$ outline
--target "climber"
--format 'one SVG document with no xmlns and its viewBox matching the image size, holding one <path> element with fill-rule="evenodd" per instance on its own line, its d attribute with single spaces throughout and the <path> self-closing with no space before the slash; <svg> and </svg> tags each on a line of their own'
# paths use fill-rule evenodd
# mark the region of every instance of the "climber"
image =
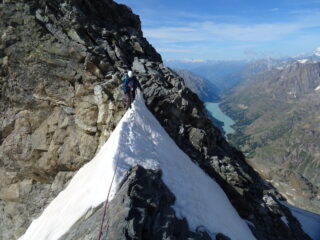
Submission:
<svg viewBox="0 0 320 240">
<path fill-rule="evenodd" d="M 124 84 L 123 86 L 124 92 L 126 95 L 127 109 L 130 108 L 132 103 L 135 99 L 136 89 L 139 88 L 141 92 L 142 90 L 141 86 L 140 84 L 135 76 L 134 76 L 132 71 L 128 71 L 128 72 L 125 79 L 124 80 Z"/>
</svg>

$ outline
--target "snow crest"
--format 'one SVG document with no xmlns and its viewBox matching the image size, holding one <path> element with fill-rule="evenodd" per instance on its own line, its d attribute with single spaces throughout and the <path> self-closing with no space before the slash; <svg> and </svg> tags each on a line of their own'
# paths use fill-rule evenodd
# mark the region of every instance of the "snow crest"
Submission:
<svg viewBox="0 0 320 240">
<path fill-rule="evenodd" d="M 161 169 L 163 173 L 162 178 L 164 182 L 176 197 L 174 207 L 177 217 L 186 217 L 191 230 L 195 230 L 197 226 L 202 225 L 214 236 L 219 231 L 232 239 L 243 240 L 255 239 L 245 221 L 241 219 L 218 184 L 207 175 L 181 150 L 176 145 L 145 105 L 140 91 L 132 108 L 124 116 L 108 140 L 95 157 L 78 171 L 69 184 L 48 206 L 39 218 L 34 220 L 20 240 L 56 240 L 69 230 L 75 222 L 87 213 L 91 209 L 96 207 L 107 199 L 107 191 L 110 185 L 116 163 L 118 160 L 118 166 L 111 192 L 110 201 L 116 192 L 117 187 L 129 169 L 138 164 L 149 169 Z"/>
</svg>

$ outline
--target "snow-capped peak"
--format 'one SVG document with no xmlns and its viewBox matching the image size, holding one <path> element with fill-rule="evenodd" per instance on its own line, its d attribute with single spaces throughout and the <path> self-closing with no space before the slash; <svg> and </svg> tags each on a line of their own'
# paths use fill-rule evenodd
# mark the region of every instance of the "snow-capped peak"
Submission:
<svg viewBox="0 0 320 240">
<path fill-rule="evenodd" d="M 138 164 L 145 168 L 162 170 L 162 180 L 176 197 L 174 207 L 177 217 L 186 218 L 190 227 L 193 231 L 200 225 L 205 227 L 212 236 L 219 232 L 228 236 L 232 239 L 243 240 L 250 240 L 255 239 L 245 221 L 241 219 L 218 184 L 198 167 L 175 143 L 169 136 L 156 119 L 146 107 L 141 93 L 139 93 L 133 107 L 125 114 L 108 140 L 94 158 L 80 169 L 66 188 L 51 202 L 38 219 L 34 220 L 20 240 L 57 240 L 64 234 L 83 216 L 91 209 L 96 207 L 107 199 L 107 193 L 116 165 L 118 166 L 111 192 L 111 199 L 114 195 L 118 185 L 124 177 L 129 169 Z"/>
</svg>

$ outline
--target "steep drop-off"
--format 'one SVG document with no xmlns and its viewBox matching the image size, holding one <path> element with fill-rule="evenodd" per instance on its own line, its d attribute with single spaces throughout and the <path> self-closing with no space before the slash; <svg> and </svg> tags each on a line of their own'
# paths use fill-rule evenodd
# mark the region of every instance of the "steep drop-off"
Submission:
<svg viewBox="0 0 320 240">
<path fill-rule="evenodd" d="M 190 88 L 193 92 L 197 94 L 200 99 L 204 102 L 215 102 L 219 100 L 219 92 L 220 92 L 217 86 L 216 86 L 208 80 L 197 75 L 187 70 L 177 69 L 173 70 L 181 77 L 184 79 L 184 82 L 186 86 Z"/>
<path fill-rule="evenodd" d="M 302 63 L 298 61 L 282 68 L 274 69 L 252 77 L 235 89 L 225 100 L 221 107 L 236 120 L 237 133 L 232 137 L 232 141 L 248 155 L 248 159 L 255 168 L 259 170 L 264 177 L 270 180 L 289 201 L 299 207 L 320 213 L 320 196 L 319 192 L 320 182 L 319 174 L 320 154 L 320 120 L 319 116 L 320 108 L 320 63 Z"/>
<path fill-rule="evenodd" d="M 279 197 L 275 190 L 263 181 L 244 160 L 242 153 L 229 146 L 217 128 L 212 125 L 199 98 L 184 86 L 183 80 L 162 64 L 161 57 L 143 37 L 138 16 L 134 15 L 128 7 L 117 4 L 110 0 L 85 0 L 81 1 L 63 0 L 7 0 L 0 3 L 0 65 L 0 111 L 0 223 L 0 239 L 15 239 L 22 235 L 32 220 L 37 217 L 48 203 L 64 188 L 68 181 L 81 166 L 92 158 L 111 133 L 125 112 L 121 88 L 122 80 L 127 70 L 131 68 L 137 75 L 142 85 L 147 105 L 162 125 L 182 150 L 220 184 L 241 217 L 252 222 L 251 229 L 258 239 L 309 239 L 289 210 L 278 202 Z M 289 221 L 288 225 L 280 219 L 284 215 Z"/>
</svg>

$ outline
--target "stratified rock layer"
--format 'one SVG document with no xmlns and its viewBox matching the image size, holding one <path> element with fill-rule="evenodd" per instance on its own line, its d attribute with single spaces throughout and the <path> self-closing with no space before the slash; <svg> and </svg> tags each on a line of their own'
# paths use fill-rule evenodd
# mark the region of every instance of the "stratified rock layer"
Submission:
<svg viewBox="0 0 320 240">
<path fill-rule="evenodd" d="M 217 128 L 212 125 L 199 98 L 184 86 L 183 80 L 162 64 L 160 56 L 142 36 L 139 18 L 125 6 L 117 4 L 110 0 L 73 1 L 69 0 L 24 0 L 13 1 L 7 0 L 0 3 L 0 65 L 0 111 L 0 224 L 0 239 L 14 239 L 21 236 L 32 220 L 38 216 L 44 208 L 64 187 L 67 182 L 80 167 L 92 158 L 111 133 L 125 112 L 121 84 L 127 70 L 132 68 L 141 82 L 147 105 L 178 145 L 212 177 L 221 185 L 242 218 L 250 220 L 254 225 L 252 230 L 258 239 L 309 239 L 302 231 L 298 223 L 286 208 L 279 205 L 277 195 L 273 189 L 265 184 L 245 162 L 243 156 L 240 152 L 229 146 Z M 288 226 L 281 220 L 281 216 L 286 216 L 289 222 Z"/>
</svg>

